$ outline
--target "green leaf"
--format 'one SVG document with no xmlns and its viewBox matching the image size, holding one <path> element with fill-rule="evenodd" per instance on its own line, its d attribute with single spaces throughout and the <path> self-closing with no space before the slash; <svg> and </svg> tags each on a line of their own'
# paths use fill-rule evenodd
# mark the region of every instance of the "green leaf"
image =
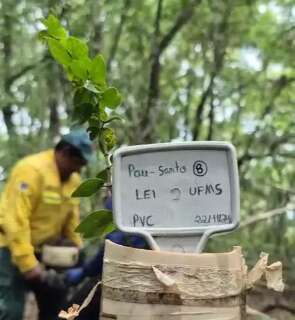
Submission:
<svg viewBox="0 0 295 320">
<path fill-rule="evenodd" d="M 117 89 L 113 87 L 109 87 L 108 89 L 103 92 L 102 97 L 103 104 L 108 107 L 113 109 L 114 108 L 118 106 L 121 102 L 122 99 L 120 94 L 118 90 Z"/>
<path fill-rule="evenodd" d="M 67 77 L 69 81 L 73 81 L 74 77 L 74 76 L 70 67 L 66 66 L 63 68 L 65 68 L 67 75 Z"/>
<path fill-rule="evenodd" d="M 91 63 L 91 61 L 88 57 L 88 54 L 89 50 L 87 44 L 83 41 L 77 38 L 73 37 L 68 37 L 70 38 L 66 39 L 66 46 L 69 52 L 74 59 L 79 59 L 77 60 L 88 58 L 90 63 Z"/>
<path fill-rule="evenodd" d="M 110 151 L 115 145 L 117 141 L 115 134 L 113 130 L 114 129 L 108 128 L 103 128 L 101 136 L 102 142 L 108 151 Z"/>
<path fill-rule="evenodd" d="M 55 16 L 51 15 L 49 15 L 48 18 L 43 20 L 43 24 L 47 27 L 47 30 L 49 35 L 55 38 L 61 39 L 67 37 L 67 32 L 62 26 L 60 23 L 60 22 Z"/>
<path fill-rule="evenodd" d="M 99 109 L 99 119 L 104 122 L 108 119 L 108 115 L 102 106 L 100 106 Z"/>
<path fill-rule="evenodd" d="M 86 70 L 87 68 L 88 75 L 90 71 L 92 66 L 92 62 L 90 58 L 88 57 L 83 57 L 85 58 L 80 58 L 80 59 L 83 63 L 85 67 Z"/>
<path fill-rule="evenodd" d="M 57 40 L 53 39 L 48 39 L 49 50 L 54 58 L 56 60 L 61 64 L 67 66 L 68 66 L 71 64 L 72 60 L 70 56 L 65 47 L 63 47 L 61 43 Z"/>
<path fill-rule="evenodd" d="M 103 180 L 96 178 L 90 178 L 92 179 L 88 179 L 82 182 L 78 188 L 73 192 L 72 197 L 88 197 L 95 193 L 103 186 L 104 182 Z"/>
<path fill-rule="evenodd" d="M 90 72 L 90 79 L 96 84 L 100 86 L 105 87 L 106 85 L 106 69 L 104 60 L 102 56 L 103 55 L 98 55 L 92 60 L 92 64 Z"/>
<path fill-rule="evenodd" d="M 86 81 L 85 85 L 84 83 L 84 88 L 88 89 L 87 90 L 97 94 L 97 93 L 101 93 L 100 92 L 91 81 Z"/>
<path fill-rule="evenodd" d="M 94 94 L 85 88 L 83 86 L 82 88 L 78 88 L 75 92 L 73 101 L 74 105 L 74 106 L 84 104 L 82 103 L 87 103 L 94 104 Z"/>
<path fill-rule="evenodd" d="M 110 232 L 115 229 L 114 228 L 112 212 L 108 210 L 99 210 L 88 215 L 80 224 L 76 229 L 76 232 L 80 233 L 86 238 L 90 238 L 99 237 L 106 233 Z"/>
<path fill-rule="evenodd" d="M 87 72 L 87 67 L 83 61 L 82 60 L 78 60 L 74 59 L 76 60 L 72 60 L 72 62 L 70 65 L 71 72 L 72 72 L 75 77 L 83 81 L 85 81 L 87 78 L 88 73 Z"/>
<path fill-rule="evenodd" d="M 102 181 L 106 182 L 108 181 L 108 177 L 110 168 L 108 168 L 110 167 L 106 168 L 98 173 L 96 176 L 98 179 L 104 180 Z"/>
<path fill-rule="evenodd" d="M 100 119 L 95 115 L 92 115 L 91 118 L 90 117 L 88 124 L 89 122 L 89 127 L 99 127 L 101 122 L 100 123 Z"/>
<path fill-rule="evenodd" d="M 109 223 L 106 227 L 101 233 L 101 238 L 105 237 L 107 234 L 113 231 L 117 228 L 115 224 L 113 223 L 115 222 L 110 222 L 112 223 Z"/>
<path fill-rule="evenodd" d="M 92 104 L 88 103 L 83 103 L 79 105 L 79 104 L 74 105 L 74 109 L 73 116 L 74 120 L 75 120 L 80 124 L 82 124 L 89 120 L 90 116 L 91 117 L 94 107 Z"/>
</svg>

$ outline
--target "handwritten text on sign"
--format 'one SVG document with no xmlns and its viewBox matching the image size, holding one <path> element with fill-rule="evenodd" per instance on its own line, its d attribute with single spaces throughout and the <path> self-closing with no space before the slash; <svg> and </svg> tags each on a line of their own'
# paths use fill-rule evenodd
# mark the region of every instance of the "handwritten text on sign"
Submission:
<svg viewBox="0 0 295 320">
<path fill-rule="evenodd" d="M 121 163 L 121 207 L 124 226 L 149 229 L 164 228 L 181 228 L 204 227 L 218 225 L 231 224 L 233 219 L 231 212 L 231 198 L 230 181 L 227 156 L 226 152 L 211 150 L 172 150 L 168 151 L 160 151 L 124 156 Z"/>
</svg>

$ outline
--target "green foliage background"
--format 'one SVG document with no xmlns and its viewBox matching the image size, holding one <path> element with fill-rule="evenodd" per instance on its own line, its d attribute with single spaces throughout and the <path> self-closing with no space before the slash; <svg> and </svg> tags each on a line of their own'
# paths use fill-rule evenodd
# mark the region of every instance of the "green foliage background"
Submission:
<svg viewBox="0 0 295 320">
<path fill-rule="evenodd" d="M 294 277 L 291 271 L 295 258 L 293 251 L 295 240 L 294 217 L 294 183 L 295 179 L 294 160 L 295 123 L 294 119 L 295 85 L 294 59 L 295 39 L 295 23 L 294 0 L 227 0 L 223 1 L 155 0 L 135 1 L 130 0 L 114 1 L 75 0 L 69 1 L 5 0 L 0 3 L 0 67 L 0 176 L 2 186 L 13 163 L 23 155 L 40 150 L 52 145 L 59 135 L 67 131 L 73 120 L 71 116 L 75 112 L 72 89 L 64 71 L 53 61 L 46 48 L 35 35 L 43 28 L 40 20 L 52 13 L 60 17 L 62 23 L 72 34 L 81 39 L 80 50 L 89 65 L 94 58 L 100 64 L 100 53 L 104 56 L 107 79 L 90 79 L 94 82 L 102 81 L 102 92 L 107 82 L 118 88 L 124 98 L 123 102 L 116 110 L 116 115 L 123 118 L 124 122 L 111 122 L 117 134 L 118 145 L 178 141 L 203 140 L 224 140 L 232 142 L 238 151 L 241 192 L 241 213 L 242 223 L 263 213 L 282 208 L 283 214 L 278 214 L 271 218 L 249 224 L 235 233 L 210 240 L 208 250 L 227 250 L 233 245 L 243 245 L 248 261 L 255 261 L 260 251 L 269 252 L 274 259 L 279 258 L 284 263 L 289 281 Z M 105 167 L 104 157 L 100 154 L 97 162 L 86 172 L 86 176 L 93 176 Z M 70 81 L 78 74 L 82 78 L 85 74 L 78 62 L 82 55 L 77 53 L 78 60 L 71 67 Z M 97 196 L 83 203 L 83 212 L 97 209 L 99 201 Z M 111 110 L 107 110 L 104 121 L 112 117 Z M 88 42 L 89 52 L 85 52 L 84 42 Z M 59 49 L 53 40 L 51 46 Z M 87 113 L 84 121 L 90 121 Z M 85 88 L 85 83 L 77 86 Z"/>
</svg>

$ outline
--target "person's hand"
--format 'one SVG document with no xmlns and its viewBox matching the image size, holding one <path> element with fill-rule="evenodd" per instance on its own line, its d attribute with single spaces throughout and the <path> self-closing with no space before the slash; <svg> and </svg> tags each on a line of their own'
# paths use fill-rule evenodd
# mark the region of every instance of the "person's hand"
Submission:
<svg viewBox="0 0 295 320">
<path fill-rule="evenodd" d="M 41 281 L 42 275 L 43 270 L 40 264 L 39 264 L 32 269 L 24 273 L 24 276 L 25 280 L 34 282 L 37 281 Z"/>
<path fill-rule="evenodd" d="M 83 268 L 79 267 L 77 268 L 72 268 L 67 271 L 65 275 L 65 280 L 67 284 L 72 285 L 76 285 L 83 280 L 84 276 Z"/>
<path fill-rule="evenodd" d="M 52 289 L 61 290 L 65 290 L 67 285 L 65 281 L 65 276 L 64 274 L 53 269 L 47 269 L 49 270 L 44 270 L 42 276 L 42 281 L 41 283 L 48 288 Z"/>
</svg>

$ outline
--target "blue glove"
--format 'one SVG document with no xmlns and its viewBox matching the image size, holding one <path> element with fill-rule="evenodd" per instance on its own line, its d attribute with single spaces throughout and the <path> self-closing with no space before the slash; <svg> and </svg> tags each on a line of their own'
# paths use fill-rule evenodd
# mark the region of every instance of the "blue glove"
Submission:
<svg viewBox="0 0 295 320">
<path fill-rule="evenodd" d="M 77 268 L 73 268 L 68 270 L 65 275 L 65 280 L 68 285 L 76 285 L 81 282 L 84 278 L 85 277 L 84 273 L 83 268 L 79 267 Z"/>
<path fill-rule="evenodd" d="M 112 198 L 113 197 L 109 196 L 104 200 L 104 207 L 109 210 L 112 211 L 113 209 L 112 202 Z"/>
</svg>

